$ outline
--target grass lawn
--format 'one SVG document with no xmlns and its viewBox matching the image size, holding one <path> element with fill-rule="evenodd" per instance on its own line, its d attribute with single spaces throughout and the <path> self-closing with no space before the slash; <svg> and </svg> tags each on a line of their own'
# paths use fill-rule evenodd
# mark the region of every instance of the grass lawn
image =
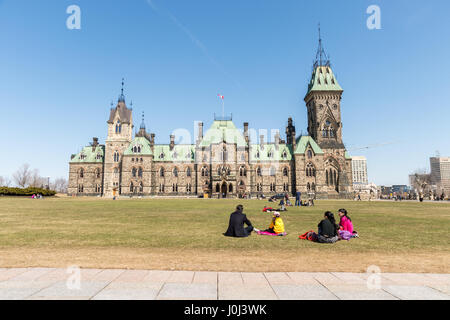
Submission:
<svg viewBox="0 0 450 320">
<path fill-rule="evenodd" d="M 334 271 L 364 272 L 369 265 L 378 265 L 383 272 L 423 272 L 450 273 L 450 203 L 321 201 L 317 201 L 315 207 L 292 207 L 282 214 L 288 236 L 284 237 L 253 236 L 242 239 L 229 238 L 222 235 L 227 227 L 229 215 L 239 203 L 244 204 L 244 211 L 255 227 L 267 229 L 272 215 L 262 212 L 263 206 L 270 203 L 260 200 L 174 199 L 150 199 L 116 200 L 89 198 L 47 198 L 43 200 L 0 197 L 0 267 L 66 267 L 70 265 L 93 268 L 111 268 L 187 270 L 236 271 Z M 347 209 L 361 238 L 330 244 L 320 244 L 298 239 L 299 234 L 316 229 L 326 210 L 334 212 L 343 207 Z"/>
</svg>

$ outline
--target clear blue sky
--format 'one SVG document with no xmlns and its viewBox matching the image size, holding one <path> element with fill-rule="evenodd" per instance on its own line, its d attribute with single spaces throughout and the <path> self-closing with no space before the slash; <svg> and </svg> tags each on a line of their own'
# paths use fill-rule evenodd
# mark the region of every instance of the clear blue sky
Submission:
<svg viewBox="0 0 450 320">
<path fill-rule="evenodd" d="M 217 93 L 224 94 L 227 113 L 233 113 L 233 120 L 239 128 L 245 120 L 255 129 L 280 129 L 283 137 L 287 118 L 293 116 L 298 132 L 307 132 L 306 108 L 303 101 L 317 46 L 317 23 L 321 23 L 323 41 L 339 83 L 344 89 L 342 108 L 344 142 L 352 155 L 365 155 L 368 159 L 369 179 L 378 184 L 407 184 L 407 174 L 416 169 L 429 167 L 429 159 L 438 149 L 442 156 L 450 156 L 450 135 L 448 127 L 450 116 L 450 26 L 448 20 L 450 1 L 374 0 L 367 1 L 235 0 L 110 1 L 102 0 L 41 1 L 3 0 L 0 4 L 0 53 L 1 141 L 0 175 L 9 176 L 24 162 L 40 170 L 42 176 L 67 177 L 70 155 L 77 152 L 96 135 L 104 143 L 111 100 L 117 101 L 121 79 L 125 78 L 125 94 L 128 102 L 133 99 L 135 123 L 139 127 L 141 111 L 145 111 L 147 130 L 156 133 L 157 143 L 167 143 L 173 129 L 186 128 L 193 132 L 193 121 L 202 120 L 207 128 L 221 108 Z M 66 8 L 73 3 L 81 7 L 81 30 L 68 30 Z M 380 5 L 382 30 L 368 30 L 366 8 L 373 4 Z M 357 148 L 390 142 L 394 143 L 364 150 Z"/>
</svg>

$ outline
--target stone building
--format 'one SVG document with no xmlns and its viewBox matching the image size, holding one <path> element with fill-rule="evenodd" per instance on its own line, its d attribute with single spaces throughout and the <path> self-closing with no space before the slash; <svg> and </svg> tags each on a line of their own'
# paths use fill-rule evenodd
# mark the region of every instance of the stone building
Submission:
<svg viewBox="0 0 450 320">
<path fill-rule="evenodd" d="M 264 142 L 263 136 L 257 141 L 250 141 L 249 124 L 244 122 L 242 130 L 237 129 L 231 118 L 215 118 L 210 128 L 204 134 L 203 123 L 198 123 L 198 135 L 194 144 L 175 145 L 175 136 L 170 136 L 170 144 L 155 144 L 155 135 L 147 132 L 143 121 L 138 131 L 133 138 L 133 122 L 132 111 L 126 104 L 123 89 L 115 108 L 111 108 L 108 122 L 108 135 L 104 145 L 100 145 L 95 137 L 91 144 L 72 156 L 70 165 L 68 195 L 114 196 L 149 195 L 207 195 L 211 197 L 232 197 L 263 194 L 267 196 L 278 193 L 294 193 L 299 190 L 304 197 L 313 196 L 319 198 L 353 198 L 351 159 L 347 153 L 342 138 L 341 101 L 343 91 L 334 75 L 320 40 L 316 60 L 304 100 L 308 113 L 308 135 L 297 136 L 292 117 L 287 120 L 285 141 L 277 134 L 271 143 Z"/>
</svg>

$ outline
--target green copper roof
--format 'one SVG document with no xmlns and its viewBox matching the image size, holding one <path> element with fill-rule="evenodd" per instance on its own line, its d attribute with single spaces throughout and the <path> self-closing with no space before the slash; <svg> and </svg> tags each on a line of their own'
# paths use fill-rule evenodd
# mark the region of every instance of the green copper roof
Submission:
<svg viewBox="0 0 450 320">
<path fill-rule="evenodd" d="M 343 91 L 332 71 L 331 67 L 327 66 L 317 66 L 314 70 L 312 74 L 311 80 L 308 86 L 308 90 L 307 95 L 312 91 Z"/>
<path fill-rule="evenodd" d="M 124 155 L 152 155 L 152 151 L 151 149 L 150 142 L 144 137 L 135 137 L 126 150 L 125 149 Z M 134 152 L 134 147 L 136 147 L 136 148 L 140 147 L 140 152 Z"/>
<path fill-rule="evenodd" d="M 157 162 L 178 162 L 176 161 L 183 162 L 191 162 L 195 160 L 195 145 L 175 145 L 173 149 L 174 150 L 170 150 L 170 145 L 154 145 L 154 161 Z"/>
<path fill-rule="evenodd" d="M 213 144 L 217 144 L 223 141 L 231 144 L 235 144 L 239 147 L 245 147 L 246 143 L 245 139 L 243 135 L 236 127 L 232 121 L 219 121 L 217 120 L 213 122 L 212 126 L 208 129 L 199 145 L 201 147 L 207 147 Z"/>
<path fill-rule="evenodd" d="M 99 145 L 94 148 L 91 146 L 87 146 L 83 148 L 81 152 L 77 154 L 71 159 L 70 163 L 102 163 L 104 158 L 104 147 L 103 145 Z"/>
<path fill-rule="evenodd" d="M 250 154 L 250 161 L 288 161 L 292 160 L 292 145 L 280 144 L 277 151 L 274 144 L 265 144 L 262 150 L 260 144 L 255 144 L 251 145 Z"/>
<path fill-rule="evenodd" d="M 324 153 L 312 137 L 308 136 L 301 136 L 301 137 L 297 139 L 296 144 L 297 144 L 295 152 L 295 154 L 304 154 L 308 145 L 310 145 L 312 149 L 315 154 L 324 154 Z"/>
</svg>

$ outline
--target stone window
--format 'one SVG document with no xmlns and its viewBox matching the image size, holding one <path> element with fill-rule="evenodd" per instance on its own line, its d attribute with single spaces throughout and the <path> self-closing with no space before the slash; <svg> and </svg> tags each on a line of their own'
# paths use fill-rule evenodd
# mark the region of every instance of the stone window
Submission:
<svg viewBox="0 0 450 320">
<path fill-rule="evenodd" d="M 138 177 L 142 178 L 143 176 L 143 169 L 140 167 L 138 170 Z"/>
<path fill-rule="evenodd" d="M 191 169 L 189 166 L 186 171 L 186 175 L 187 177 L 191 177 Z"/>
<path fill-rule="evenodd" d="M 137 168 L 132 168 L 132 177 L 136 177 L 137 170 L 135 169 Z"/>
<path fill-rule="evenodd" d="M 159 173 L 160 173 L 160 177 L 164 177 L 164 168 L 161 167 Z"/>
<path fill-rule="evenodd" d="M 257 170 L 257 176 L 262 176 L 262 172 L 260 167 L 258 167 Z"/>
<path fill-rule="evenodd" d="M 313 155 L 312 151 L 310 150 L 308 150 L 307 153 L 308 159 L 311 159 Z"/>
<path fill-rule="evenodd" d="M 288 170 L 285 166 L 285 168 L 283 168 L 283 176 L 288 177 Z"/>
<path fill-rule="evenodd" d="M 273 166 L 271 167 L 269 172 L 270 176 L 275 176 L 276 172 L 275 166 L 274 168 Z"/>
<path fill-rule="evenodd" d="M 114 162 L 119 162 L 119 155 L 118 151 L 115 151 L 114 154 Z"/>
<path fill-rule="evenodd" d="M 79 177 L 82 178 L 84 177 L 84 170 L 82 167 L 79 171 Z"/>
<path fill-rule="evenodd" d="M 174 177 L 178 177 L 178 170 L 176 166 L 173 170 L 173 173 Z"/>
</svg>

